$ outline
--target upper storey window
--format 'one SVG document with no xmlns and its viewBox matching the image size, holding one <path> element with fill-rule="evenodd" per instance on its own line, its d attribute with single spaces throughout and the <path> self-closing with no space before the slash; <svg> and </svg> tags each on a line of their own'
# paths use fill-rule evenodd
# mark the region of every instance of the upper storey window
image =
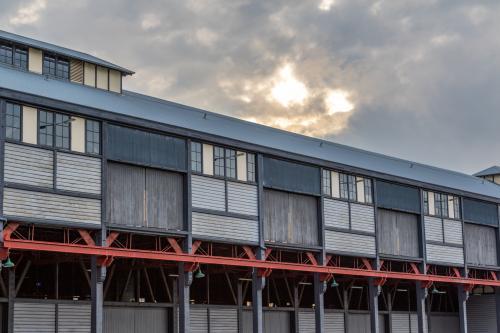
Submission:
<svg viewBox="0 0 500 333">
<path fill-rule="evenodd" d="M 69 80 L 69 71 L 70 73 L 69 65 L 69 61 L 63 58 L 59 58 L 55 56 L 51 55 L 44 55 L 43 60 L 43 74 L 67 80 Z"/>
<path fill-rule="evenodd" d="M 86 144 L 85 152 L 91 154 L 100 154 L 100 122 L 93 120 L 88 120 L 87 118 L 85 128 L 85 137 Z"/>
<path fill-rule="evenodd" d="M 6 138 L 18 141 L 22 140 L 21 139 L 21 115 L 22 111 L 21 110 L 21 106 L 17 104 L 7 103 L 6 108 Z"/>
<path fill-rule="evenodd" d="M 39 144 L 47 146 L 54 146 L 58 148 L 66 149 L 70 149 L 70 126 L 71 118 L 67 115 L 59 114 L 47 111 L 40 110 L 38 116 L 38 126 L 39 130 L 38 140 Z"/>
<path fill-rule="evenodd" d="M 373 195 L 372 180 L 367 178 L 337 172 L 323 169 L 322 174 L 322 190 L 324 195 L 347 200 L 352 201 L 371 204 L 373 203 Z"/>
<path fill-rule="evenodd" d="M 256 182 L 256 160 L 254 154 L 223 147 L 199 143 L 201 142 L 191 142 L 190 146 L 191 170 L 196 173 L 200 173 L 213 176 L 221 177 L 233 180 L 252 182 Z"/>
<path fill-rule="evenodd" d="M 21 47 L 13 46 L 5 44 L 0 44 L 0 62 L 6 64 L 11 65 L 24 70 L 27 70 L 28 66 L 28 53 L 26 49 Z"/>
<path fill-rule="evenodd" d="M 423 193 L 423 204 L 424 214 L 427 215 L 442 217 L 446 218 L 461 219 L 460 201 L 459 197 L 454 196 L 445 194 L 425 191 Z"/>
</svg>

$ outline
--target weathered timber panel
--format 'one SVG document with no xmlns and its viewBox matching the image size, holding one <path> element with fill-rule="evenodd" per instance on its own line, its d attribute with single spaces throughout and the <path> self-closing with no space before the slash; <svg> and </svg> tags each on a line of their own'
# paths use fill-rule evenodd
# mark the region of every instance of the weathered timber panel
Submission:
<svg viewBox="0 0 500 333">
<path fill-rule="evenodd" d="M 430 332 L 434 333 L 447 332 L 459 332 L 459 316 L 455 314 L 451 314 L 431 313 L 429 319 L 430 323 L 429 326 Z"/>
<path fill-rule="evenodd" d="M 192 196 L 192 207 L 198 208 L 222 211 L 226 211 L 225 194 L 225 185 L 224 180 L 207 177 L 193 175 L 191 176 Z"/>
<path fill-rule="evenodd" d="M 107 217 L 107 223 L 131 226 L 145 226 L 145 172 L 143 168 L 117 163 L 108 163 L 107 176 L 107 193 L 106 197 Z"/>
<path fill-rule="evenodd" d="M 370 316 L 369 314 L 351 313 L 349 313 L 348 317 L 348 321 L 349 333 L 364 333 L 369 332 L 371 331 Z M 394 331 L 398 333 L 400 332 L 398 331 Z"/>
<path fill-rule="evenodd" d="M 109 125 L 107 133 L 107 148 L 108 158 L 113 160 L 122 161 L 177 170 L 186 170 L 186 142 L 182 139 L 167 136 L 114 125 Z"/>
<path fill-rule="evenodd" d="M 266 157 L 264 159 L 263 181 L 264 186 L 287 191 L 320 195 L 320 168 L 277 159 Z"/>
<path fill-rule="evenodd" d="M 298 321 L 299 333 L 315 333 L 315 315 L 314 311 L 308 311 L 300 310 L 298 314 Z"/>
<path fill-rule="evenodd" d="M 184 217 L 183 212 L 183 177 L 181 174 L 152 169 L 146 169 L 146 179 L 147 227 L 159 228 L 173 230 L 182 230 Z"/>
<path fill-rule="evenodd" d="M 168 332 L 169 323 L 168 320 L 168 315 L 169 311 L 167 308 L 145 307 L 122 307 L 105 306 L 104 310 L 103 331 L 107 333 L 140 333 L 144 332 L 153 333 L 161 333 Z"/>
<path fill-rule="evenodd" d="M 58 304 L 58 333 L 89 333 L 91 330 L 91 308 L 90 304 Z"/>
<path fill-rule="evenodd" d="M 371 256 L 375 255 L 375 236 L 352 234 L 352 233 L 333 231 L 329 230 L 325 230 L 325 246 L 327 251 L 335 253 L 337 252 L 342 253 L 362 254 Z"/>
<path fill-rule="evenodd" d="M 56 321 L 55 316 L 55 304 L 37 303 L 14 302 L 14 333 L 54 333 Z"/>
<path fill-rule="evenodd" d="M 371 206 L 351 203 L 351 228 L 354 230 L 374 233 L 375 231 L 374 212 L 374 208 Z"/>
<path fill-rule="evenodd" d="M 210 308 L 209 311 L 209 318 L 210 332 L 231 333 L 238 333 L 238 314 L 236 309 Z"/>
<path fill-rule="evenodd" d="M 486 202 L 467 198 L 464 198 L 463 203 L 464 216 L 464 220 L 471 222 L 489 225 L 494 226 L 498 226 L 498 209 L 496 204 Z"/>
<path fill-rule="evenodd" d="M 467 260 L 467 263 L 474 265 L 488 265 L 493 266 L 497 265 L 497 244 L 496 237 L 497 229 L 492 227 L 470 224 L 466 223 L 464 232 L 465 236 L 465 244 Z"/>
<path fill-rule="evenodd" d="M 317 200 L 315 197 L 273 190 L 265 189 L 263 201 L 264 201 L 264 239 L 269 242 L 288 243 L 306 245 L 318 245 L 318 217 L 317 219 L 318 207 Z"/>
<path fill-rule="evenodd" d="M 430 244 L 426 244 L 426 249 L 427 261 L 435 263 L 447 263 L 463 265 L 464 261 L 463 248 L 459 247 L 446 246 L 442 245 Z"/>
<path fill-rule="evenodd" d="M 378 230 L 379 244 L 379 250 L 381 254 L 409 257 L 419 257 L 419 228 L 417 215 L 406 213 L 380 209 L 378 211 L 378 220 L 379 226 Z"/>
<path fill-rule="evenodd" d="M 324 321 L 325 328 L 325 332 L 338 333 L 345 333 L 345 326 L 344 315 L 345 314 L 336 312 L 334 313 L 329 312 L 325 312 L 325 323 Z"/>
<path fill-rule="evenodd" d="M 257 194 L 257 186 L 253 185 L 239 183 L 227 181 L 228 209 L 229 212 L 242 214 L 256 216 L 258 215 Z"/>
<path fill-rule="evenodd" d="M 431 241 L 442 242 L 444 241 L 443 232 L 443 222 L 441 218 L 426 216 L 424 217 L 425 229 L 425 236 L 427 241 Z"/>
<path fill-rule="evenodd" d="M 64 190 L 81 192 L 95 194 L 101 194 L 101 159 L 86 156 L 57 152 L 57 178 L 56 183 L 58 189 Z"/>
<path fill-rule="evenodd" d="M 128 226 L 166 229 L 173 230 L 181 230 L 183 225 L 183 176 L 177 173 L 116 163 L 108 163 L 107 207 L 107 221 L 111 224 L 119 224 Z"/>
<path fill-rule="evenodd" d="M 65 222 L 72 222 L 99 225 L 101 222 L 101 200 L 73 197 L 57 194 L 37 192 L 7 188 L 4 191 L 4 214 L 9 217 L 26 218 Z"/>
<path fill-rule="evenodd" d="M 498 332 L 497 329 L 496 304 L 495 299 L 495 295 L 492 294 L 488 295 L 477 296 L 471 295 L 467 303 L 467 320 L 469 332 L 476 333 L 494 333 Z"/>
<path fill-rule="evenodd" d="M 400 210 L 418 213 L 420 212 L 420 198 L 419 191 L 417 188 L 381 181 L 377 181 L 377 203 L 380 207 Z"/>
<path fill-rule="evenodd" d="M 463 244 L 462 221 L 444 219 L 446 220 L 443 221 L 444 225 L 444 239 L 445 243 L 447 243 L 461 245 Z"/>
<path fill-rule="evenodd" d="M 225 216 L 221 216 L 210 214 L 196 212 L 192 212 L 192 229 L 193 235 L 203 238 L 203 236 L 208 237 L 220 238 L 227 240 L 238 240 L 252 242 L 258 242 L 258 220 L 243 219 Z"/>
<path fill-rule="evenodd" d="M 348 202 L 344 201 L 328 199 L 324 198 L 324 220 L 325 226 L 341 228 L 349 229 L 349 206 Z"/>
<path fill-rule="evenodd" d="M 264 317 L 263 324 L 265 333 L 287 333 L 291 332 L 290 317 L 290 313 L 285 311 L 264 311 Z"/>
<path fill-rule="evenodd" d="M 52 188 L 53 186 L 53 152 L 49 150 L 9 143 L 5 143 L 5 164 L 4 168 L 5 182 Z"/>
</svg>

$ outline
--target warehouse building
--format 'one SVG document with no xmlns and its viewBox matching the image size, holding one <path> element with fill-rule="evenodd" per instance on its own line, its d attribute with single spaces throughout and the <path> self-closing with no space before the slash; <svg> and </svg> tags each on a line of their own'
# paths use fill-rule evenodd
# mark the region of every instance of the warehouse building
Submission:
<svg viewBox="0 0 500 333">
<path fill-rule="evenodd" d="M 3 262 L 0 281 L 1 332 L 152 332 L 322 332 L 347 333 L 500 332 L 498 259 L 500 186 L 483 179 L 274 129 L 121 89 L 123 80 L 134 72 L 87 54 L 1 31 L 0 36 L 0 166 L 1 170 L 0 205 L 3 227 L 0 256 Z"/>
</svg>

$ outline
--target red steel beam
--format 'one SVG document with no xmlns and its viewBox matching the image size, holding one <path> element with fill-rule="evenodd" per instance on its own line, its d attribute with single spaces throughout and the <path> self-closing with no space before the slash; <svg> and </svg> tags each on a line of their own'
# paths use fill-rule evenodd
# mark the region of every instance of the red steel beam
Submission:
<svg viewBox="0 0 500 333">
<path fill-rule="evenodd" d="M 34 251 L 67 253 L 67 254 L 90 255 L 120 258 L 131 258 L 192 263 L 193 265 L 206 264 L 232 266 L 255 268 L 266 270 L 284 270 L 314 273 L 320 273 L 358 277 L 370 277 L 384 279 L 388 279 L 409 280 L 427 282 L 450 283 L 469 286 L 478 285 L 500 287 L 500 280 L 473 279 L 461 277 L 430 275 L 410 273 L 381 271 L 353 268 L 314 265 L 306 264 L 279 262 L 251 259 L 201 255 L 181 253 L 172 253 L 157 251 L 139 250 L 105 247 L 92 246 L 80 244 L 65 244 L 49 242 L 15 239 L 5 240 L 3 246 L 8 249 Z"/>
</svg>

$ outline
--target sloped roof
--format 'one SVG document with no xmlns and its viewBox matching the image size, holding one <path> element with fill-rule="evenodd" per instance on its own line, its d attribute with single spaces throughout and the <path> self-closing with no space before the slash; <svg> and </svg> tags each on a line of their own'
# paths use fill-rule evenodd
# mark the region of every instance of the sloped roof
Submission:
<svg viewBox="0 0 500 333">
<path fill-rule="evenodd" d="M 500 174 L 500 166 L 493 166 L 479 172 L 473 175 L 477 177 L 482 177 L 487 176 Z"/>
<path fill-rule="evenodd" d="M 119 71 L 127 75 L 131 75 L 135 73 L 127 69 L 104 60 L 88 54 L 81 52 L 69 49 L 52 44 L 44 42 L 23 36 L 0 30 L 0 39 L 6 40 L 15 43 L 26 45 L 30 47 L 52 52 L 66 56 L 70 58 L 74 58 L 80 60 L 88 62 Z"/>
<path fill-rule="evenodd" d="M 390 175 L 494 198 L 500 199 L 500 186 L 473 176 L 367 151 L 335 143 L 288 132 L 187 106 L 127 91 L 122 94 L 115 94 L 30 73 L 0 66 L 0 87 L 11 90 L 110 112 L 206 133 L 283 151 Z"/>
</svg>

